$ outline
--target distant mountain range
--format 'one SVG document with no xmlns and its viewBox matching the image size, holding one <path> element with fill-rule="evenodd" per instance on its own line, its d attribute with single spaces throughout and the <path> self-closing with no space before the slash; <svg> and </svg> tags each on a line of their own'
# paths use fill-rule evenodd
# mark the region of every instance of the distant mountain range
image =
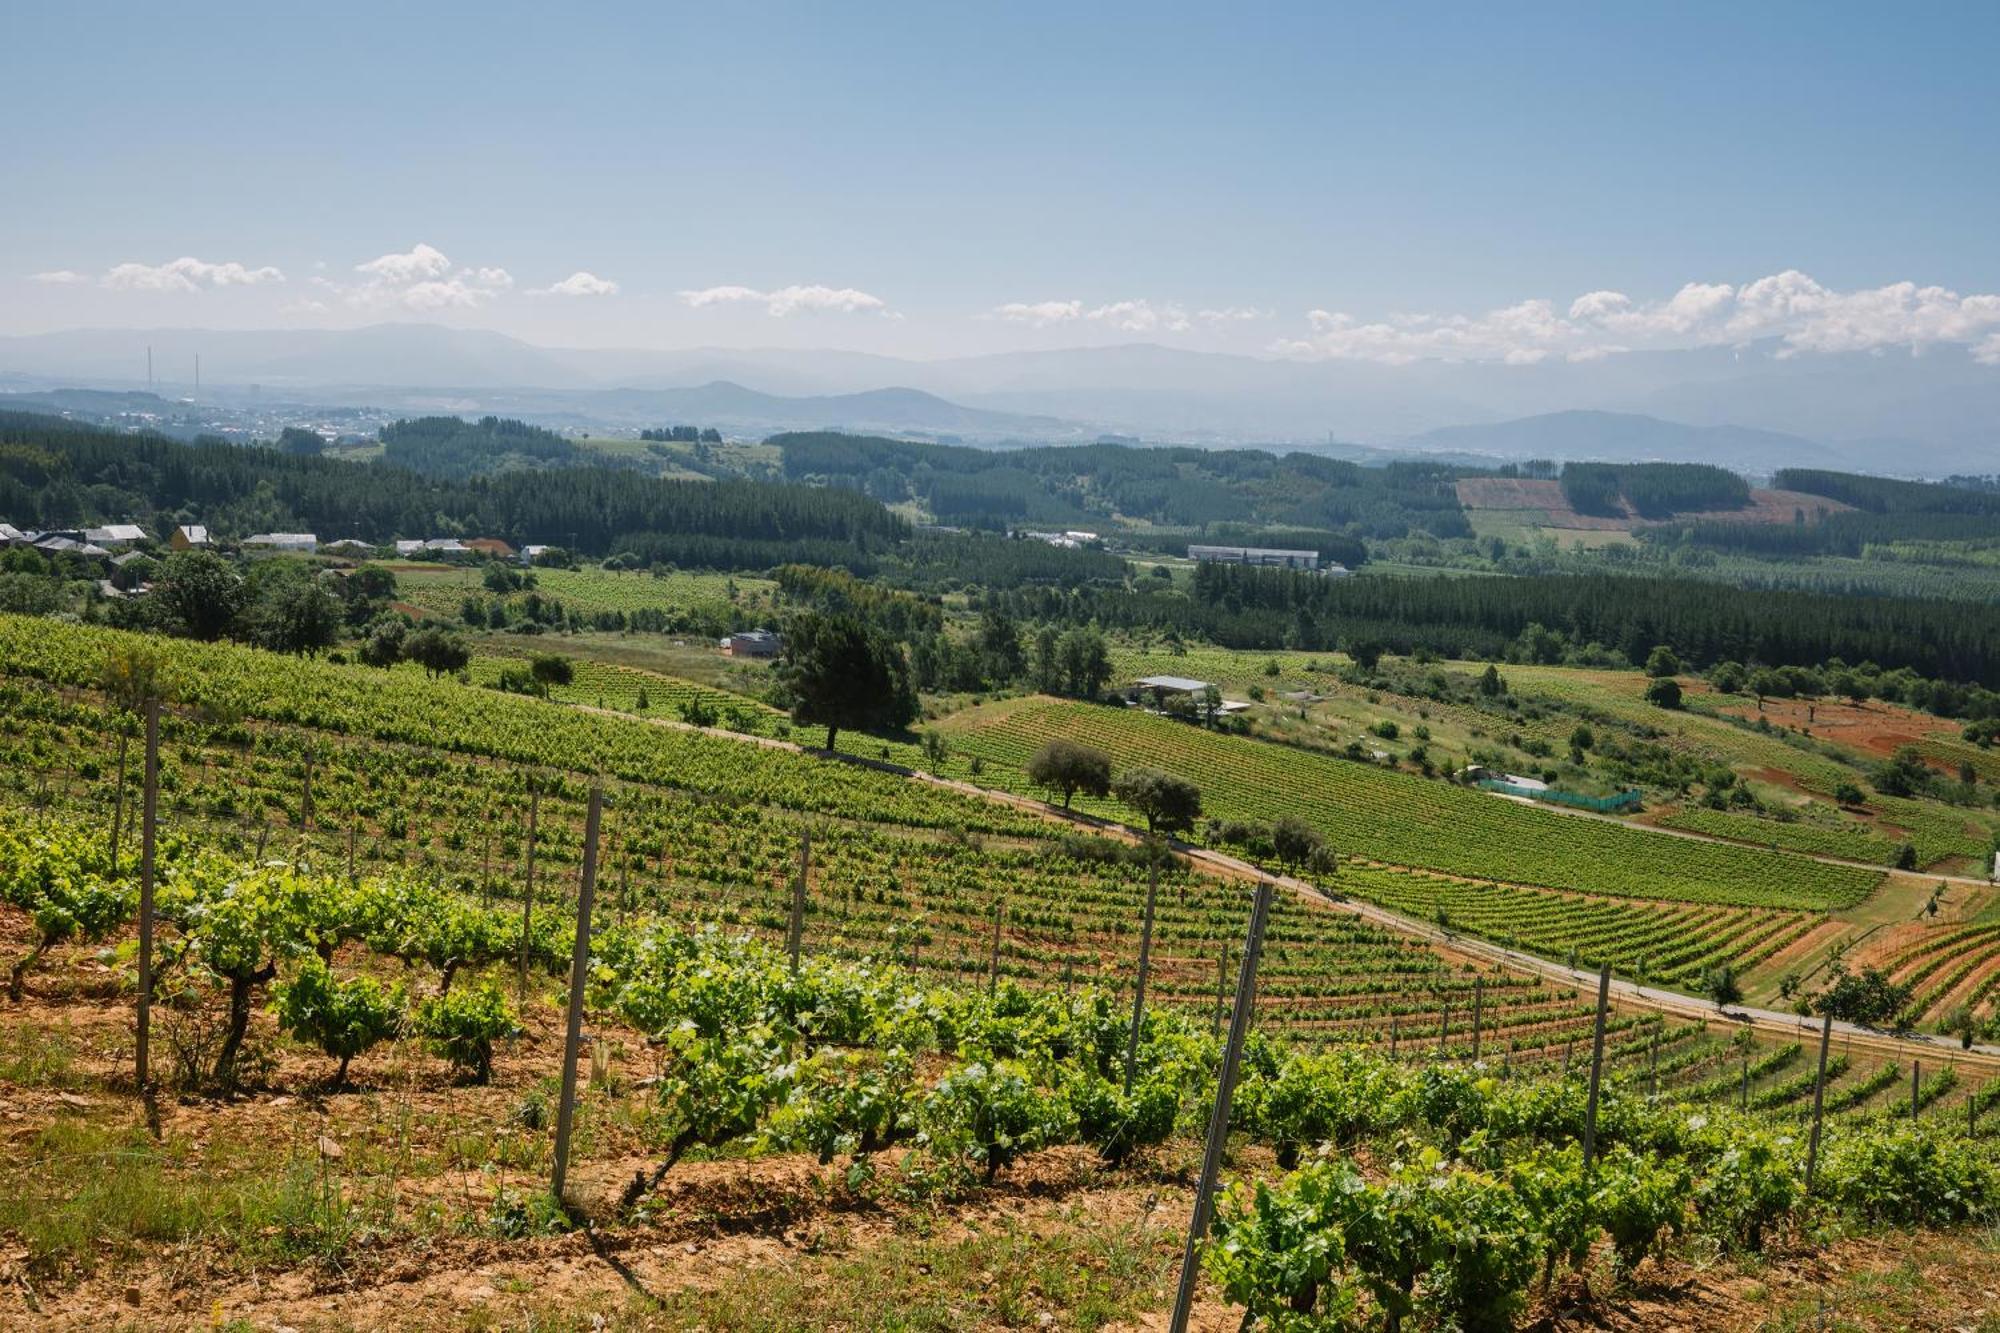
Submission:
<svg viewBox="0 0 2000 1333">
<path fill-rule="evenodd" d="M 919 361 L 844 351 L 704 348 L 672 351 L 542 348 L 500 334 L 417 324 L 387 324 L 342 331 L 81 330 L 0 338 L 0 388 L 144 387 L 147 347 L 163 394 L 185 395 L 199 353 L 206 400 L 258 392 L 259 398 L 409 411 L 505 412 L 553 425 L 654 425 L 683 420 L 745 433 L 826 427 L 997 443 L 1088 440 L 1107 433 L 1161 442 L 1306 447 L 1347 454 L 1450 451 L 1490 457 L 1687 458 L 1758 472 L 1801 462 L 1912 476 L 1995 471 L 2000 453 L 2000 367 L 1978 364 L 1962 346 L 1883 354 L 1785 355 L 1774 345 L 1623 354 L 1588 362 L 1520 366 L 1432 361 L 1392 367 L 1368 362 L 1259 359 L 1144 344 Z"/>
<path fill-rule="evenodd" d="M 1560 461 L 1585 460 L 1619 462 L 1662 461 L 1710 463 L 1741 469 L 1753 458 L 1762 472 L 1782 467 L 1842 467 L 1846 461 L 1838 452 L 1793 434 L 1732 426 L 1693 426 L 1637 414 L 1573 410 L 1490 424 L 1447 427 L 1426 432 L 1407 441 L 1408 447 L 1425 452 L 1451 452 L 1501 458 L 1539 457 Z"/>
</svg>

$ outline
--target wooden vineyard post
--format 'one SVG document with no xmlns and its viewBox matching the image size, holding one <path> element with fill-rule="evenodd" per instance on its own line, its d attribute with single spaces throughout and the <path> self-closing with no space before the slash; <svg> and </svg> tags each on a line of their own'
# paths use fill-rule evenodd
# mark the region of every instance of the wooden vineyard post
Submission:
<svg viewBox="0 0 2000 1333">
<path fill-rule="evenodd" d="M 810 864 L 810 832 L 801 834 L 798 869 L 793 889 L 787 939 L 787 953 L 791 974 L 796 975 L 799 969 L 804 919 L 807 880 Z"/>
<path fill-rule="evenodd" d="M 1610 963 L 1606 962 L 1601 966 L 1594 1024 L 1592 1058 L 1582 1150 L 1582 1162 L 1585 1172 L 1589 1170 L 1594 1159 L 1597 1115 L 1599 1103 L 1609 986 L 1611 973 Z"/>
<path fill-rule="evenodd" d="M 350 806 L 350 816 L 347 831 L 347 867 L 350 886 L 358 885 L 356 857 L 359 811 Z"/>
<path fill-rule="evenodd" d="M 1652 1033 L 1649 1062 L 1649 1069 L 1651 1089 L 1650 1096 L 1651 1100 L 1657 1101 L 1659 1093 L 1658 1059 L 1659 1047 L 1659 1032 L 1657 1026 Z"/>
<path fill-rule="evenodd" d="M 526 859 L 526 880 L 523 901 L 522 927 L 518 963 L 517 991 L 520 997 L 525 998 L 527 983 L 535 884 L 539 789 L 531 776 L 529 789 L 530 799 Z"/>
<path fill-rule="evenodd" d="M 1918 1116 L 1921 1076 L 1921 1062 L 1913 1058 L 1911 1080 L 1910 1117 L 1914 1124 Z"/>
<path fill-rule="evenodd" d="M 1074 958 L 1066 956 L 1064 960 L 1063 986 L 1066 997 L 1073 992 L 1073 970 Z"/>
<path fill-rule="evenodd" d="M 1399 1017 L 1392 1015 L 1390 1038 L 1390 1058 L 1392 1062 L 1398 1060 L 1399 1032 Z"/>
<path fill-rule="evenodd" d="M 1443 1005 L 1441 1011 L 1441 1024 L 1438 1048 L 1440 1059 L 1448 1058 L 1448 1047 L 1450 1006 L 1447 1000 Z"/>
<path fill-rule="evenodd" d="M 582 867 L 573 947 L 551 1192 L 558 1205 L 564 1207 L 564 1193 L 576 1098 L 577 1070 L 591 937 L 592 911 L 596 876 L 602 797 L 601 785 L 593 785 L 588 798 Z"/>
<path fill-rule="evenodd" d="M 1740 1109 L 1747 1110 L 1748 1104 L 1750 1077 L 1749 1068 L 1749 1057 L 1746 1050 L 1742 1058 Z"/>
<path fill-rule="evenodd" d="M 483 911 L 490 903 L 491 887 L 492 844 L 493 838 L 490 822 L 485 835 L 483 850 L 480 904 Z"/>
<path fill-rule="evenodd" d="M 1156 863 L 1151 869 L 1142 925 L 1142 935 L 1135 996 L 1124 1069 L 1124 1092 L 1129 1096 L 1134 1078 L 1149 969 L 1159 871 Z"/>
<path fill-rule="evenodd" d="M 1199 1249 L 1209 1227 L 1212 1199 L 1227 1133 L 1232 1100 L 1243 1047 L 1254 1006 L 1256 974 L 1272 892 L 1272 884 L 1267 879 L 1257 884 L 1237 986 L 1234 1011 L 1220 1069 L 1216 1101 L 1209 1125 L 1202 1168 L 1197 1187 L 1170 1328 L 1173 1333 L 1186 1333 L 1197 1283 Z"/>
<path fill-rule="evenodd" d="M 1001 932 L 1004 903 L 996 898 L 993 911 L 993 927 L 989 963 L 989 996 L 997 994 L 997 985 Z"/>
<path fill-rule="evenodd" d="M 158 774 L 158 745 L 159 701 L 148 700 L 141 819 L 141 848 L 139 922 L 139 943 L 135 1070 L 137 1086 L 141 1096 L 151 1104 L 149 1054 L 155 895 Z"/>
<path fill-rule="evenodd" d="M 1483 979 L 1475 978 L 1473 1005 L 1472 1040 L 1472 1059 L 1475 1064 L 1480 1060 L 1483 998 Z"/>
<path fill-rule="evenodd" d="M 1815 1081 L 1812 1123 L 1809 1140 L 1805 1179 L 1806 1195 L 1810 1197 L 1815 1178 L 1818 1152 L 1821 1137 L 1826 1070 L 1831 1031 L 1832 1014 L 1823 1015 L 1822 1035 L 1818 1059 L 1818 1070 Z"/>
<path fill-rule="evenodd" d="M 1574 1040 L 1573 1036 L 1565 1040 L 1565 1055 L 1563 1073 L 1565 1080 L 1569 1077 L 1572 1069 Z"/>
<path fill-rule="evenodd" d="M 118 871 L 120 860 L 120 847 L 125 801 L 128 737 L 122 725 L 119 732 L 116 791 L 114 807 L 114 820 L 111 838 L 110 854 L 111 872 L 115 878 Z"/>
<path fill-rule="evenodd" d="M 1215 1000 L 1211 1018 L 1211 1036 L 1219 1035 L 1221 1018 L 1225 1000 L 1225 990 L 1227 975 L 1227 947 L 1226 943 L 1220 947 L 1218 955 L 1218 979 Z"/>
</svg>

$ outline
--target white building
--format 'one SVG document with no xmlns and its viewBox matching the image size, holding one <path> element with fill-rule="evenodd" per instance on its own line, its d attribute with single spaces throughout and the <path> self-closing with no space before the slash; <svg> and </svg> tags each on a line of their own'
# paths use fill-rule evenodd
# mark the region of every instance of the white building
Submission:
<svg viewBox="0 0 2000 1333">
<path fill-rule="evenodd" d="M 85 538 L 91 542 L 104 546 L 123 545 L 148 540 L 148 536 L 141 526 L 130 524 L 113 524 L 85 530 Z"/>
<path fill-rule="evenodd" d="M 314 533 L 263 533 L 247 537 L 242 544 L 247 548 L 257 548 L 292 554 L 310 554 L 317 551 L 319 541 Z"/>
<path fill-rule="evenodd" d="M 1313 570 L 1319 568 L 1320 556 L 1316 550 L 1204 545 L 1190 545 L 1187 552 L 1188 558 L 1195 561 Z"/>
</svg>

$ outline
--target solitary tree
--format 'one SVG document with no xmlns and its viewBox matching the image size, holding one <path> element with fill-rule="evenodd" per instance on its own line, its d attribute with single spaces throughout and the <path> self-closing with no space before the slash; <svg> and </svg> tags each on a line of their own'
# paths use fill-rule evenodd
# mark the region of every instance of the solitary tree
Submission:
<svg viewBox="0 0 2000 1333">
<path fill-rule="evenodd" d="M 1107 646 L 1102 635 L 1095 627 L 1078 626 L 1062 634 L 1056 648 L 1062 692 L 1078 698 L 1094 698 L 1110 679 L 1111 667 Z"/>
<path fill-rule="evenodd" d="M 1670 676 L 1653 679 L 1646 688 L 1646 700 L 1660 708 L 1672 710 L 1679 709 L 1682 705 L 1682 691 L 1677 681 Z"/>
<path fill-rule="evenodd" d="M 530 671 L 533 678 L 544 686 L 563 686 L 572 683 L 574 676 L 574 665 L 570 659 L 559 653 L 536 654 L 531 658 Z"/>
<path fill-rule="evenodd" d="M 216 640 L 229 631 L 245 607 L 246 596 L 244 581 L 228 561 L 210 551 L 186 551 L 169 556 L 152 595 L 169 622 L 183 634 L 205 641 Z"/>
<path fill-rule="evenodd" d="M 292 561 L 265 563 L 249 585 L 252 601 L 246 617 L 258 644 L 272 651 L 312 656 L 336 643 L 343 619 L 343 607 L 310 570 Z"/>
<path fill-rule="evenodd" d="M 1678 674 L 1681 668 L 1680 660 L 1668 645 L 1658 645 L 1651 650 L 1645 665 L 1645 672 L 1649 677 L 1658 678 L 1670 677 Z"/>
<path fill-rule="evenodd" d="M 1733 967 L 1725 963 L 1703 973 L 1701 979 L 1701 988 L 1704 994 L 1720 1009 L 1732 1004 L 1740 1003 L 1743 997 L 1742 989 L 1735 976 Z"/>
<path fill-rule="evenodd" d="M 1294 816 L 1286 815 L 1274 821 L 1271 832 L 1273 848 L 1282 864 L 1294 868 L 1308 862 L 1323 845 L 1323 837 L 1315 828 Z"/>
<path fill-rule="evenodd" d="M 1110 788 L 1118 800 L 1134 809 L 1146 818 L 1149 831 L 1168 834 L 1188 830 L 1201 815 L 1201 796 L 1199 788 L 1187 779 L 1153 768 L 1140 767 L 1126 770 L 1118 775 Z"/>
<path fill-rule="evenodd" d="M 1041 746 L 1030 759 L 1026 770 L 1030 781 L 1045 789 L 1062 792 L 1062 805 L 1068 808 L 1075 793 L 1081 791 L 1095 797 L 1105 797 L 1111 786 L 1111 757 L 1103 751 L 1063 738 L 1053 738 Z"/>
<path fill-rule="evenodd" d="M 851 615 L 828 615 L 810 612 L 795 617 L 787 633 L 785 653 L 777 671 L 792 700 L 791 718 L 798 725 L 821 725 L 827 729 L 826 748 L 832 751 L 841 728 L 872 730 L 902 727 L 915 718 L 918 710 L 905 659 L 898 647 Z"/>
<path fill-rule="evenodd" d="M 470 661 L 470 651 L 462 638 L 435 627 L 427 627 L 410 635 L 403 646 L 404 656 L 420 665 L 432 679 L 464 669 Z"/>
</svg>

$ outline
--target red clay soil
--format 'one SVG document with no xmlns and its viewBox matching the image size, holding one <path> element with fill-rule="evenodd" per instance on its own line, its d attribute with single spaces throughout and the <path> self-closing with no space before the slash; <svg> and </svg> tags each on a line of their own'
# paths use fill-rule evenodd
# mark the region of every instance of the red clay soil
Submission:
<svg viewBox="0 0 2000 1333">
<path fill-rule="evenodd" d="M 1547 515 L 1547 526 L 1572 530 L 1629 531 L 1649 524 L 1628 510 L 1623 518 L 1578 514 L 1565 498 L 1560 481 L 1511 478 L 1467 478 L 1455 483 L 1460 504 L 1468 510 L 1541 510 Z M 1734 510 L 1676 514 L 1673 521 L 1712 519 L 1735 522 L 1775 524 L 1793 522 L 1798 511 L 1803 510 L 1810 520 L 1823 510 L 1830 513 L 1846 510 L 1849 506 L 1827 498 L 1783 490 L 1752 489 L 1748 506 Z"/>
<path fill-rule="evenodd" d="M 1870 754 L 1889 757 L 1898 747 L 1915 743 L 1935 734 L 1956 735 L 1956 728 L 1934 716 L 1879 701 L 1856 704 L 1847 701 L 1768 698 L 1764 701 L 1763 714 L 1773 725 L 1801 731 Z M 1716 710 L 1754 721 L 1759 714 L 1755 698 L 1747 695 L 1726 696 L 1700 687 Z"/>
</svg>

